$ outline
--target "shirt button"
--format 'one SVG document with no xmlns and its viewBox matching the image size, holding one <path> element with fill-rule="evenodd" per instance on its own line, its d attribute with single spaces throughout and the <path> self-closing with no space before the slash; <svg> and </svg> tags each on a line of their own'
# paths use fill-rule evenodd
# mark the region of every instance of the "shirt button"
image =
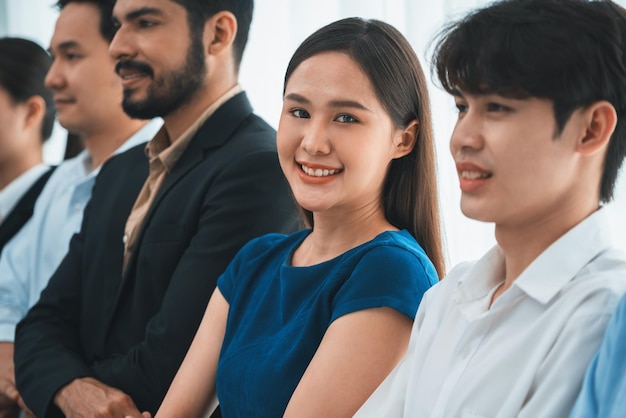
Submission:
<svg viewBox="0 0 626 418">
<path fill-rule="evenodd" d="M 128 236 L 126 233 L 123 237 L 123 244 L 126 245 L 128 241 Z"/>
<path fill-rule="evenodd" d="M 74 205 L 74 209 L 77 213 L 78 212 L 82 211 L 82 205 L 78 203 Z"/>
</svg>

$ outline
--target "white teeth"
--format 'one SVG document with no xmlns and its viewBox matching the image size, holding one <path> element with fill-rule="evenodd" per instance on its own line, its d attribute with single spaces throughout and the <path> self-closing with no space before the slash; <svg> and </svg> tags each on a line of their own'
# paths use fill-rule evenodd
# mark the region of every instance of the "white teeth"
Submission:
<svg viewBox="0 0 626 418">
<path fill-rule="evenodd" d="M 460 177 L 466 179 L 474 180 L 475 179 L 488 178 L 490 174 L 486 173 L 469 171 L 463 171 L 460 173 Z"/>
<path fill-rule="evenodd" d="M 341 170 L 336 170 L 320 169 L 316 169 L 310 168 L 304 165 L 301 165 L 301 169 L 307 174 L 311 176 L 318 177 L 324 177 L 328 176 L 333 175 L 339 172 Z"/>
</svg>

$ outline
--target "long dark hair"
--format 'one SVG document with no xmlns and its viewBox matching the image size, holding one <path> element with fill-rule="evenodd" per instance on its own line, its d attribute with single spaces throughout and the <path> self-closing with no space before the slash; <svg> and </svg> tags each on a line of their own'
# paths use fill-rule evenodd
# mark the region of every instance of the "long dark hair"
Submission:
<svg viewBox="0 0 626 418">
<path fill-rule="evenodd" d="M 429 99 L 425 77 L 418 59 L 410 44 L 399 31 L 389 24 L 376 20 L 366 20 L 359 18 L 347 18 L 332 23 L 320 29 L 307 38 L 298 48 L 289 62 L 284 81 L 285 86 L 294 70 L 306 59 L 323 52 L 337 52 L 346 53 L 360 66 L 371 82 L 378 99 L 398 128 L 406 128 L 411 121 L 419 120 L 419 127 L 415 144 L 411 152 L 405 156 L 392 161 L 385 182 L 382 199 L 386 218 L 392 224 L 411 233 L 429 256 L 441 278 L 445 270 L 441 238 L 436 173 L 435 152 Z M 303 211 L 311 226 L 313 221 L 311 212 Z"/>
<path fill-rule="evenodd" d="M 2 37 L 0 41 L 0 88 L 5 89 L 15 103 L 23 103 L 33 96 L 40 96 L 45 102 L 46 110 L 42 121 L 41 134 L 42 143 L 46 141 L 51 135 L 56 114 L 52 92 L 44 86 L 44 80 L 52 61 L 48 53 L 40 46 L 34 42 L 26 39 L 11 37 Z"/>
</svg>

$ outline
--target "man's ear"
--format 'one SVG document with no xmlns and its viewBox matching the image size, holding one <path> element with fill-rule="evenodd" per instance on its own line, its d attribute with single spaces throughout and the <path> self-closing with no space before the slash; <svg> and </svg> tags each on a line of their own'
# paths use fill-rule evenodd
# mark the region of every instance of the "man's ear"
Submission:
<svg viewBox="0 0 626 418">
<path fill-rule="evenodd" d="M 400 158 L 410 153 L 415 145 L 417 139 L 417 135 L 419 131 L 419 122 L 416 118 L 408 123 L 407 127 L 405 128 L 394 137 L 394 141 L 395 149 L 394 158 Z"/>
<path fill-rule="evenodd" d="M 208 51 L 208 55 L 219 55 L 230 47 L 234 42 L 237 32 L 237 19 L 230 11 L 220 11 L 205 22 L 204 35 L 204 44 Z"/>
<path fill-rule="evenodd" d="M 605 149 L 615 129 L 617 122 L 617 114 L 615 109 L 611 103 L 603 100 L 592 104 L 584 110 L 585 131 L 577 143 L 576 150 L 580 153 L 588 155 L 594 154 Z"/>
</svg>

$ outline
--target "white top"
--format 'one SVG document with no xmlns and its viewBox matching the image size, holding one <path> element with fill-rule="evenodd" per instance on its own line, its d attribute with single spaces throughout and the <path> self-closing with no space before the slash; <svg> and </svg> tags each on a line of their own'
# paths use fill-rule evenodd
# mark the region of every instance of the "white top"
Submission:
<svg viewBox="0 0 626 418">
<path fill-rule="evenodd" d="M 1 190 L 0 191 L 0 224 L 10 213 L 17 203 L 36 181 L 49 169 L 48 165 L 42 163 L 34 166 L 16 178 Z"/>
<path fill-rule="evenodd" d="M 15 236 L 5 245 L 0 258 L 0 341 L 13 341 L 16 325 L 39 298 L 40 293 L 67 253 L 72 236 L 80 230 L 84 209 L 90 198 L 95 178 L 100 168 L 91 171 L 91 158 L 86 149 L 75 157 L 61 163 L 50 177 L 35 204 L 33 216 Z M 161 127 L 163 121 L 158 118 L 145 125 L 116 150 L 114 154 L 120 153 L 151 139 Z"/>
<path fill-rule="evenodd" d="M 626 255 L 611 246 L 610 228 L 603 210 L 598 210 L 555 242 L 530 264 L 511 286 L 489 307 L 493 293 L 504 279 L 505 269 L 502 250 L 496 246 L 477 262 L 460 264 L 444 279 L 427 292 L 417 312 L 407 355 L 357 413 L 355 417 L 564 417 L 569 414 L 581 385 L 587 366 L 600 343 L 608 320 L 626 289 Z"/>
</svg>

